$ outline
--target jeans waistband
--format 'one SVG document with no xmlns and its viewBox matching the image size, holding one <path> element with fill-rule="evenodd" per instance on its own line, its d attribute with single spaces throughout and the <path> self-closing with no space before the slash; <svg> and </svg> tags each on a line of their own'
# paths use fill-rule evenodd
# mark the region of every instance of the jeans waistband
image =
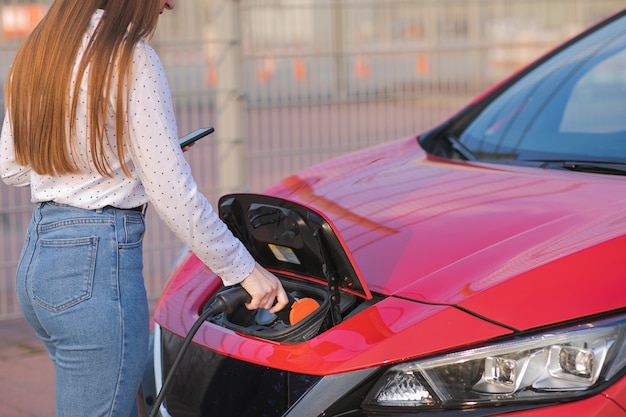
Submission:
<svg viewBox="0 0 626 417">
<path fill-rule="evenodd" d="M 140 206 L 129 208 L 120 208 L 109 205 L 102 207 L 103 208 L 94 209 L 92 210 L 97 210 L 110 209 L 126 211 L 133 211 L 137 212 L 144 213 L 147 209 L 148 204 L 147 203 Z M 61 207 L 73 207 L 68 205 L 51 201 L 47 201 L 39 204 L 46 204 Z"/>
</svg>

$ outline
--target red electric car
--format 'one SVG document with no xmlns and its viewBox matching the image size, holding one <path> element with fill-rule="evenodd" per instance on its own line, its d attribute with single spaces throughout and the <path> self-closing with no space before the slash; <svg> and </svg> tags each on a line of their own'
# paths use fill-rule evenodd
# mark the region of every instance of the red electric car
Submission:
<svg viewBox="0 0 626 417">
<path fill-rule="evenodd" d="M 505 416 L 526 417 L 626 417 L 626 10 L 586 31 L 479 97 L 447 121 L 422 134 L 343 156 L 293 175 L 260 194 L 225 195 L 219 202 L 219 214 L 260 263 L 280 277 L 291 298 L 290 306 L 276 316 L 264 310 L 249 311 L 238 301 L 222 300 L 238 291 L 221 287 L 221 281 L 190 252 L 183 254 L 162 294 L 155 313 L 155 365 L 157 390 L 170 375 L 160 406 L 162 416 L 295 417 Z"/>
</svg>

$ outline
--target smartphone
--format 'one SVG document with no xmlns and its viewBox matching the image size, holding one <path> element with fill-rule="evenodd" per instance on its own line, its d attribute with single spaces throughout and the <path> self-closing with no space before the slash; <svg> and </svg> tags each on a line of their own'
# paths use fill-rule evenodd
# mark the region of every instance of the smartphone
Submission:
<svg viewBox="0 0 626 417">
<path fill-rule="evenodd" d="M 200 128 L 184 136 L 179 139 L 179 143 L 182 148 L 189 145 L 202 138 L 214 132 L 214 127 L 207 127 L 205 128 Z"/>
</svg>

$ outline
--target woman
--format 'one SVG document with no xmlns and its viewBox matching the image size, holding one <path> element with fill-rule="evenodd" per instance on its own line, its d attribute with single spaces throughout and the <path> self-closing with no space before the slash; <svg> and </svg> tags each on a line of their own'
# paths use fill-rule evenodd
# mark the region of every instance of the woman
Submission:
<svg viewBox="0 0 626 417">
<path fill-rule="evenodd" d="M 221 276 L 226 285 L 240 283 L 251 295 L 250 309 L 267 308 L 278 312 L 288 301 L 279 279 L 258 265 L 222 222 L 198 190 L 177 141 L 178 135 L 168 86 L 160 59 L 146 41 L 152 35 L 160 13 L 174 8 L 174 0 L 55 0 L 49 11 L 18 52 L 8 76 L 5 94 L 7 109 L 0 139 L 0 174 L 7 185 L 29 186 L 35 207 L 17 269 L 17 291 L 22 312 L 46 346 L 56 369 L 56 416 L 130 416 L 142 376 L 148 348 L 149 321 L 141 260 L 145 205 L 149 203 L 172 230 L 200 259 Z"/>
</svg>

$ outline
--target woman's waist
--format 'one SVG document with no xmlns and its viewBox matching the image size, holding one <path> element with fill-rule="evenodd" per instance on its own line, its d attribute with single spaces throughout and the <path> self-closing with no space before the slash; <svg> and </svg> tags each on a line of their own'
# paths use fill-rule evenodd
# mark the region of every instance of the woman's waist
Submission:
<svg viewBox="0 0 626 417">
<path fill-rule="evenodd" d="M 41 178 L 40 181 L 31 183 L 31 202 L 36 203 L 51 203 L 61 206 L 65 206 L 88 210 L 94 210 L 106 208 L 131 209 L 138 211 L 143 211 L 143 207 L 149 200 L 141 183 L 126 179 L 109 178 L 109 183 L 102 183 L 102 179 L 91 179 L 83 181 L 76 180 L 64 182 L 64 178 L 51 179 Z"/>
</svg>

